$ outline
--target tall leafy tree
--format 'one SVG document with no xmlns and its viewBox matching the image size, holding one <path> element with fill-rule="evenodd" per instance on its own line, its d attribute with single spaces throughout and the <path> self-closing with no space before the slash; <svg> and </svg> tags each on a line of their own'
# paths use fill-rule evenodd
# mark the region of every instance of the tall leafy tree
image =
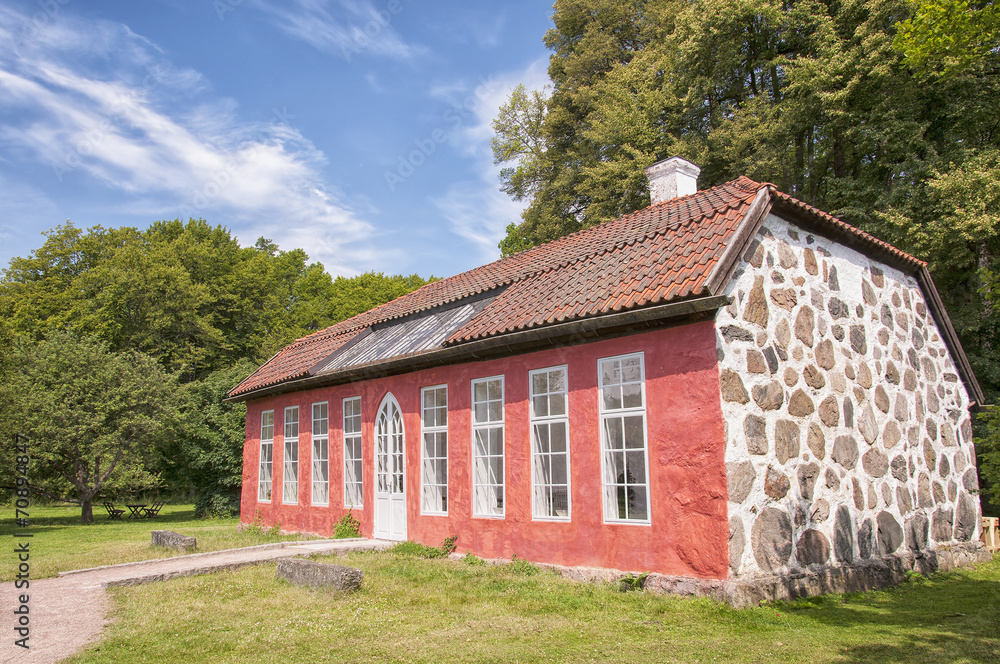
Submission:
<svg viewBox="0 0 1000 664">
<path fill-rule="evenodd" d="M 81 505 L 82 522 L 93 522 L 93 502 L 100 493 L 131 493 L 156 486 L 157 478 L 148 465 L 157 448 L 172 435 L 179 399 L 176 378 L 164 371 L 153 358 L 135 351 L 115 353 L 102 341 L 65 332 L 52 332 L 39 342 L 21 341 L 11 354 L 10 363 L 18 369 L 8 373 L 3 384 L 4 436 L 7 440 L 16 432 L 27 436 L 30 441 L 31 470 L 29 476 L 33 492 Z"/>
<path fill-rule="evenodd" d="M 242 247 L 226 228 L 195 219 L 154 222 L 148 229 L 94 227 L 83 231 L 68 223 L 49 231 L 42 246 L 26 257 L 14 258 L 0 280 L 0 385 L 22 384 L 24 369 L 11 354 L 16 339 L 39 343 L 60 332 L 101 340 L 111 353 L 128 354 L 138 351 L 155 360 L 163 371 L 178 376 L 186 402 L 175 439 L 158 440 L 158 450 L 146 465 L 132 467 L 136 478 L 161 475 L 174 492 L 193 490 L 200 513 L 225 513 L 238 507 L 243 429 L 241 406 L 222 405 L 221 398 L 256 366 L 289 342 L 392 299 L 426 283 L 420 276 L 388 276 L 377 272 L 333 280 L 320 263 L 311 263 L 303 249 L 284 250 L 262 237 L 251 247 Z M 17 431 L 21 420 L 0 407 L 0 430 Z M 122 487 L 111 480 L 122 474 L 121 468 L 99 487 L 110 492 Z M 52 495 L 69 496 L 67 487 L 50 487 Z"/>
</svg>

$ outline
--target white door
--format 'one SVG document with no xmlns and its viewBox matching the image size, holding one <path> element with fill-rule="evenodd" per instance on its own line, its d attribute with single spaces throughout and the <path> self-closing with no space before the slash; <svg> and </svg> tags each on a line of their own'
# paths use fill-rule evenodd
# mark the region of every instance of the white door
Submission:
<svg viewBox="0 0 1000 664">
<path fill-rule="evenodd" d="M 375 472 L 376 470 L 374 536 L 380 539 L 405 540 L 407 532 L 406 521 L 405 477 L 405 436 L 401 413 L 398 403 L 390 392 L 383 400 L 378 412 L 375 423 Z"/>
</svg>

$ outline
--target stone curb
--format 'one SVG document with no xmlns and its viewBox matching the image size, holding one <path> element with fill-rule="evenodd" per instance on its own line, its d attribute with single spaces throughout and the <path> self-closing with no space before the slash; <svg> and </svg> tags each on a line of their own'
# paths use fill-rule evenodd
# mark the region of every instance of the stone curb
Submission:
<svg viewBox="0 0 1000 664">
<path fill-rule="evenodd" d="M 365 541 L 376 541 L 363 538 L 346 538 L 333 540 L 329 539 L 300 540 L 274 543 L 206 552 L 202 552 L 163 558 L 138 561 L 58 572 L 58 577 L 91 572 L 132 567 L 179 560 L 201 559 L 206 557 L 239 552 L 261 551 L 285 548 L 292 546 L 331 543 L 347 543 Z"/>
</svg>

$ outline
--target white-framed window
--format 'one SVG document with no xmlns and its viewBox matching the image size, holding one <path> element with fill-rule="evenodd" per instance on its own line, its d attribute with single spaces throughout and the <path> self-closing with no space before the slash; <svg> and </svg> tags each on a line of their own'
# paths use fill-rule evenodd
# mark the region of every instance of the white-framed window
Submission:
<svg viewBox="0 0 1000 664">
<path fill-rule="evenodd" d="M 649 496 L 646 415 L 644 392 L 644 360 L 642 352 L 598 360 L 602 455 L 602 478 L 605 522 L 626 522 L 649 523 Z"/>
<path fill-rule="evenodd" d="M 561 366 L 536 370 L 529 372 L 532 458 L 532 501 L 534 519 L 570 520 L 569 427 L 567 401 L 567 366 Z"/>
<path fill-rule="evenodd" d="M 503 517 L 505 513 L 505 494 L 504 419 L 504 376 L 472 380 L 473 507 L 473 516 Z"/>
<path fill-rule="evenodd" d="M 346 508 L 363 508 L 362 459 L 362 436 L 361 397 L 356 397 L 343 399 L 343 435 L 344 457 L 344 502 Z"/>
<path fill-rule="evenodd" d="M 267 502 L 271 501 L 272 485 L 273 453 L 274 421 L 274 410 L 269 410 L 261 412 L 261 423 L 259 468 L 258 501 Z"/>
<path fill-rule="evenodd" d="M 421 388 L 422 415 L 421 422 L 422 433 L 421 440 L 422 467 L 421 480 L 421 512 L 427 514 L 448 514 L 448 426 L 447 385 Z"/>
<path fill-rule="evenodd" d="M 329 423 L 328 402 L 312 403 L 312 426 L 311 430 L 312 450 L 312 505 L 329 505 L 329 439 L 328 435 Z"/>
<path fill-rule="evenodd" d="M 284 450 L 283 473 L 282 502 L 288 504 L 295 504 L 298 500 L 298 456 L 299 410 L 298 406 L 284 408 Z"/>
</svg>

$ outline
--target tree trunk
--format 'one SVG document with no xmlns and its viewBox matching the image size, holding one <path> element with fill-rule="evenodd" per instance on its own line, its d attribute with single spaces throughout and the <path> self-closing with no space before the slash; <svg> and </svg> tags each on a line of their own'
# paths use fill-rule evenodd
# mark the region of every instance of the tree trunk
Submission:
<svg viewBox="0 0 1000 664">
<path fill-rule="evenodd" d="M 92 524 L 94 521 L 92 504 L 92 500 L 89 498 L 81 498 L 81 521 L 85 524 Z"/>
</svg>

